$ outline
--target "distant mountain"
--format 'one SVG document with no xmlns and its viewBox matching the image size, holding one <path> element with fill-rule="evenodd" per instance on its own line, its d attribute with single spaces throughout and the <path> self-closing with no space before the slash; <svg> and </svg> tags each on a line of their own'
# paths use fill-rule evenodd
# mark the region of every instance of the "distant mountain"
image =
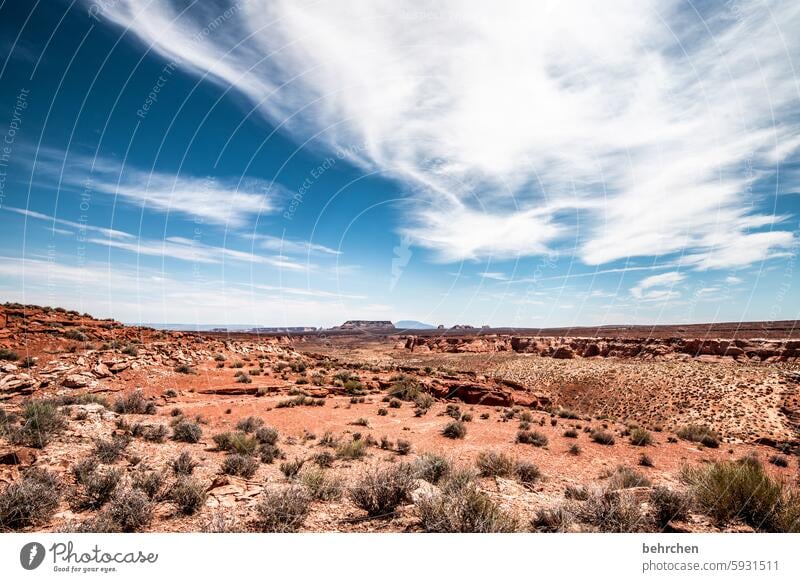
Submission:
<svg viewBox="0 0 800 582">
<path fill-rule="evenodd" d="M 393 323 L 397 329 L 436 329 L 436 326 L 413 320 L 403 320 Z"/>
</svg>

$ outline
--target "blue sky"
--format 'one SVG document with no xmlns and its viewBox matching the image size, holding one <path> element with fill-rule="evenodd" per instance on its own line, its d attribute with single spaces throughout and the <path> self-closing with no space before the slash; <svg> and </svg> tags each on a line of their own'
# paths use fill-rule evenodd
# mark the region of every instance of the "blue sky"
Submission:
<svg viewBox="0 0 800 582">
<path fill-rule="evenodd" d="M 617 2 L 599 9 L 590 2 L 528 3 L 443 2 L 434 9 L 421 2 L 147 1 L 8 2 L 0 4 L 0 238 L 0 299 L 69 307 L 128 322 L 331 326 L 347 319 L 415 319 L 431 323 L 525 327 L 785 319 L 800 318 L 798 266 L 800 89 L 795 73 L 800 53 L 800 9 L 796 2 Z"/>
</svg>

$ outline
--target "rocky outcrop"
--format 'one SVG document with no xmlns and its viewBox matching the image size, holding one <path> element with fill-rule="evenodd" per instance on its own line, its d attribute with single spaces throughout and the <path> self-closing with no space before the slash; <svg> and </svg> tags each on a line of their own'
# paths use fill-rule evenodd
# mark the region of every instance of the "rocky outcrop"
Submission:
<svg viewBox="0 0 800 582">
<path fill-rule="evenodd" d="M 405 335 L 404 349 L 425 351 L 455 353 L 476 353 L 506 351 L 535 354 L 560 359 L 599 357 L 641 358 L 696 357 L 704 356 L 764 362 L 774 362 L 795 361 L 800 355 L 800 340 L 737 339 L 733 340 L 722 339 L 652 338 L 635 339 L 594 337 L 590 338 L 572 337 L 527 337 L 496 335 L 478 335 L 470 337 L 426 337 Z"/>
<path fill-rule="evenodd" d="M 377 320 L 348 320 L 341 325 L 331 328 L 333 330 L 369 330 L 390 331 L 396 329 L 391 321 Z"/>
</svg>

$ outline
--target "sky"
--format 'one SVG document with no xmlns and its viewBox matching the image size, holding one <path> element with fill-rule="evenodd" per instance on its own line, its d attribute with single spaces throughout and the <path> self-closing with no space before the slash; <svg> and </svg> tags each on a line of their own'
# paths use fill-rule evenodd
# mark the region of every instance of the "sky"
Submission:
<svg viewBox="0 0 800 582">
<path fill-rule="evenodd" d="M 0 0 L 0 300 L 59 306 L 131 323 L 178 323 L 196 325 L 334 326 L 348 319 L 417 320 L 432 324 L 538 327 L 800 319 L 800 81 L 800 3 L 793 1 L 694 2 L 663 0 L 500 2 L 213 0 Z"/>
</svg>

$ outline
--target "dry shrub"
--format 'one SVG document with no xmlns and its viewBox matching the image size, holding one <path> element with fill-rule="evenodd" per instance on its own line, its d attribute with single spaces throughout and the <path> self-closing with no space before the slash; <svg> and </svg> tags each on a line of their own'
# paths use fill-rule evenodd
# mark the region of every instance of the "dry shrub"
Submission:
<svg viewBox="0 0 800 582">
<path fill-rule="evenodd" d="M 366 470 L 351 487 L 349 493 L 350 498 L 357 507 L 366 511 L 370 517 L 387 516 L 392 514 L 398 506 L 407 500 L 414 484 L 414 479 L 411 467 L 405 464 L 400 464 L 381 468 L 373 468 Z"/>
<path fill-rule="evenodd" d="M 262 532 L 285 533 L 297 531 L 302 525 L 309 511 L 311 501 L 311 497 L 305 487 L 293 485 L 285 488 L 268 491 L 264 493 L 256 506 L 256 526 Z"/>
<path fill-rule="evenodd" d="M 60 498 L 60 483 L 57 477 L 48 471 L 37 468 L 31 468 L 25 472 L 21 478 L 7 485 L 0 495 L 0 530 L 15 530 L 30 526 L 44 524 L 52 517 L 58 505 Z"/>
</svg>

